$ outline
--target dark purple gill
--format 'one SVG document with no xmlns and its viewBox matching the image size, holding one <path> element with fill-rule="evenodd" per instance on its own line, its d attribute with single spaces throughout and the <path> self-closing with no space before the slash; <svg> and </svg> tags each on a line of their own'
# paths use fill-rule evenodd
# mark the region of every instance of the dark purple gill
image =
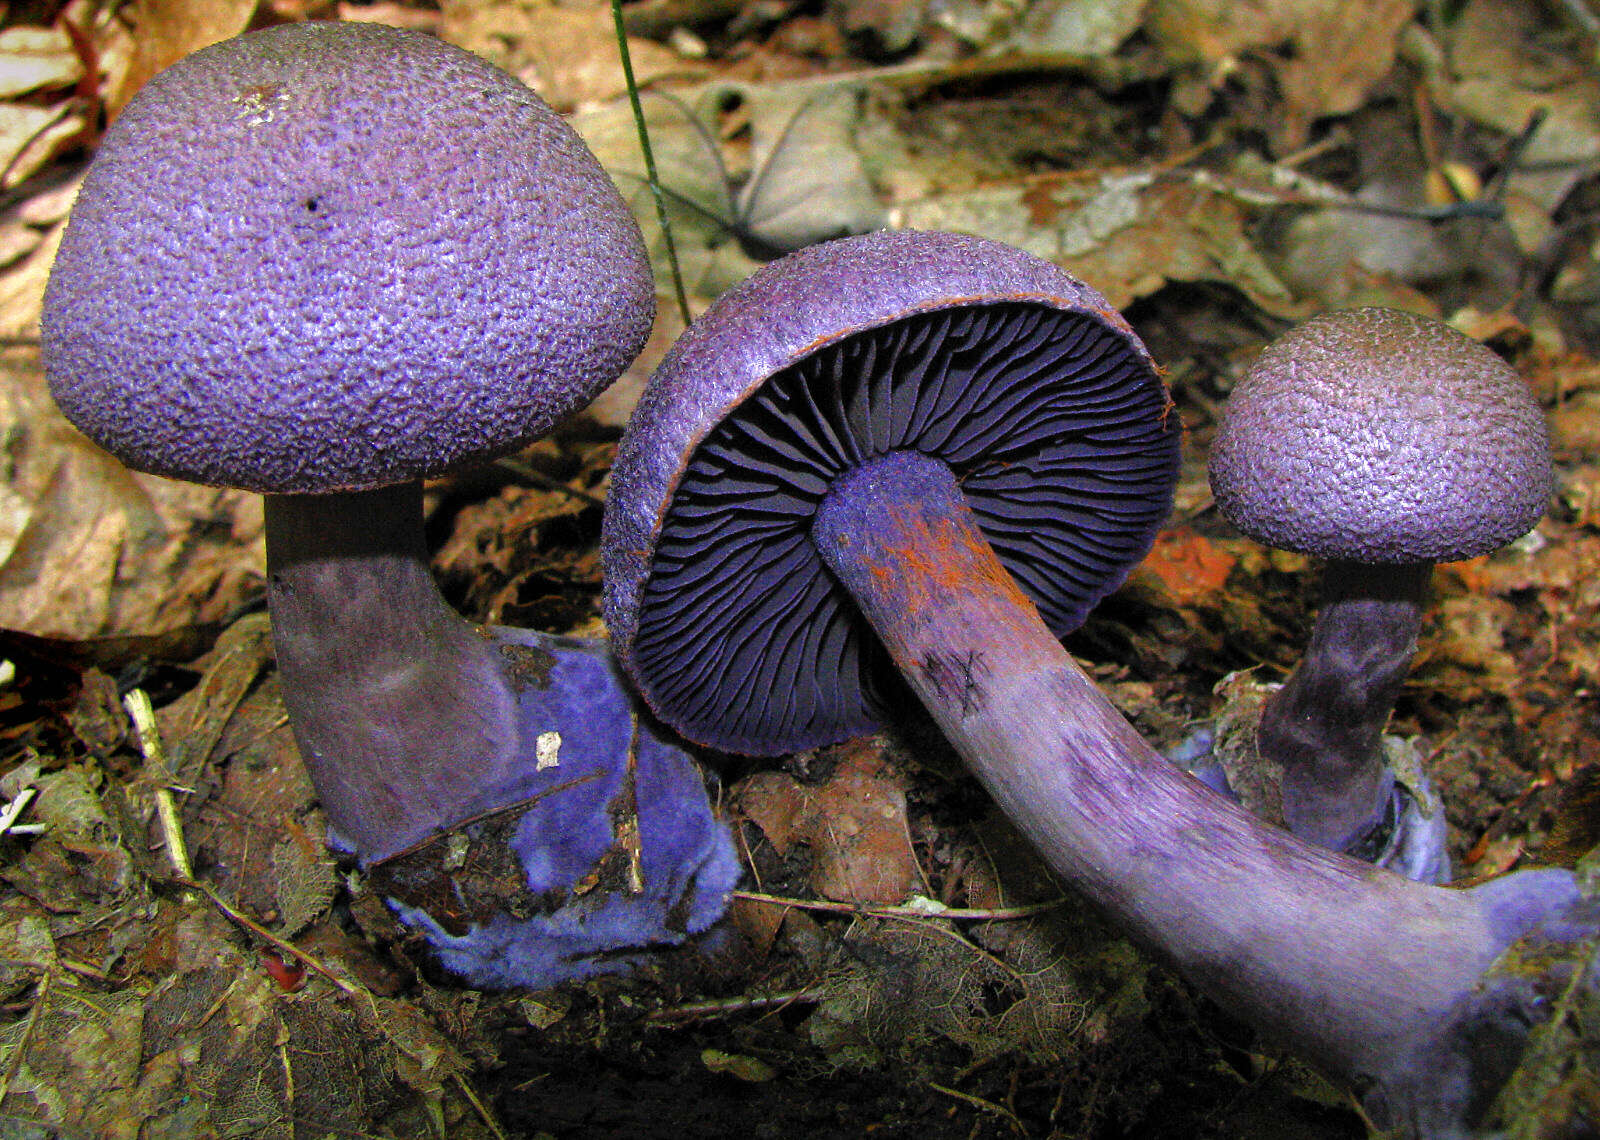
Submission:
<svg viewBox="0 0 1600 1140">
<path fill-rule="evenodd" d="M 734 752 L 770 754 L 827 743 L 874 728 L 901 683 L 846 593 L 837 586 L 811 544 L 811 517 L 834 479 L 869 458 L 907 449 L 948 462 L 999 557 L 1059 636 L 1073 629 L 1146 552 L 1170 504 L 1177 467 L 1178 432 L 1165 389 L 1135 337 L 1081 305 L 1083 287 L 1073 281 L 1072 309 L 1046 300 L 964 300 L 855 331 L 795 359 L 756 387 L 695 445 L 679 476 L 655 537 L 624 658 L 657 713 L 692 739 Z M 719 336 L 717 308 L 702 318 L 701 338 Z M 683 378 L 658 375 L 653 384 L 682 385 Z M 629 432 L 653 432 L 636 420 Z M 898 240 L 946 237 L 902 234 Z"/>
</svg>

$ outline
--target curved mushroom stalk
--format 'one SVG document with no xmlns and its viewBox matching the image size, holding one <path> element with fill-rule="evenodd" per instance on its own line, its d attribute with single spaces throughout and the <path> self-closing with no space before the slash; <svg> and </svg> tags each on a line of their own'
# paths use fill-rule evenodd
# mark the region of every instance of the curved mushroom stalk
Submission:
<svg viewBox="0 0 1600 1140">
<path fill-rule="evenodd" d="M 356 855 L 405 921 L 424 930 L 448 968 L 482 986 L 538 986 L 618 966 L 616 952 L 678 941 L 716 921 L 740 872 L 725 830 L 712 816 L 698 770 L 690 758 L 643 723 L 603 643 L 510 629 L 483 629 L 466 622 L 438 594 L 423 541 L 421 483 L 408 483 L 373 491 L 266 498 L 270 604 L 276 653 L 291 725 L 337 844 Z"/>
<path fill-rule="evenodd" d="M 621 659 L 654 709 L 689 738 L 731 750 L 772 754 L 839 740 L 881 720 L 904 676 L 995 798 L 1059 872 L 1223 1003 L 1364 1090 L 1375 1115 L 1437 1137 L 1477 1112 L 1476 1089 L 1494 1084 L 1515 1044 L 1475 1034 L 1518 1004 L 1516 985 L 1485 982 L 1489 1005 L 1474 1006 L 1473 991 L 1502 950 L 1547 915 L 1555 933 L 1577 891 L 1566 873 L 1518 875 L 1470 892 L 1425 886 L 1311 845 L 1246 813 L 1154 753 L 1078 668 L 1059 642 L 1147 551 L 1171 504 L 1180 442 L 1167 391 L 1137 337 L 1100 295 L 1056 267 L 1008 246 L 966 236 L 900 230 L 813 247 L 768 266 L 723 296 L 678 340 L 646 387 L 617 455 L 605 520 L 606 617 Z M 1352 733 L 1370 717 L 1353 698 Z"/>
<path fill-rule="evenodd" d="M 1335 560 L 1325 568 L 1318 616 L 1304 656 L 1280 691 L 1265 703 L 1257 742 L 1262 754 L 1281 766 L 1284 810 L 1289 829 L 1313 843 L 1352 854 L 1369 845 L 1394 811 L 1395 778 L 1383 761 L 1380 740 L 1415 654 L 1431 564 L 1379 568 Z"/>
<path fill-rule="evenodd" d="M 1057 871 L 1224 1005 L 1360 1090 L 1384 1123 L 1430 1136 L 1449 1135 L 1505 1076 L 1506 1043 L 1472 1049 L 1483 1020 L 1473 1011 L 1493 1005 L 1477 989 L 1499 955 L 1532 925 L 1564 913 L 1578 895 L 1566 872 L 1526 872 L 1465 892 L 1419 884 L 1314 846 L 1262 822 L 1167 762 L 1114 709 L 1044 624 L 995 556 L 947 466 L 926 456 L 901 452 L 871 461 L 833 483 L 816 515 L 811 534 L 819 552 L 882 639 L 896 665 L 995 800 Z"/>
</svg>

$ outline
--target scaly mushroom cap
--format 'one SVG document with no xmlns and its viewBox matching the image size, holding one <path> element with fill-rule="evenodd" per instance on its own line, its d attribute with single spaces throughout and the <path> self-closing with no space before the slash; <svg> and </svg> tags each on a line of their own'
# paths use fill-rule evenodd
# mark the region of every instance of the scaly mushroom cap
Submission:
<svg viewBox="0 0 1600 1140">
<path fill-rule="evenodd" d="M 1211 454 L 1209 474 L 1217 506 L 1241 532 L 1268 546 L 1351 562 L 1394 564 L 1452 561 L 1484 554 L 1529 531 L 1545 512 L 1554 485 L 1544 414 L 1522 379 L 1491 350 L 1440 322 L 1380 307 L 1333 312 L 1312 319 L 1271 343 L 1231 395 Z"/>
<path fill-rule="evenodd" d="M 479 58 L 427 35 L 372 25 L 308 22 L 251 33 L 201 50 L 151 80 L 114 123 L 86 177 L 50 279 L 42 318 L 51 392 L 70 420 L 130 466 L 157 474 L 265 492 L 352 491 L 433 475 L 514 449 L 592 397 L 636 356 L 654 316 L 654 284 L 637 227 L 603 170 L 574 132 L 524 85 Z"/>
<path fill-rule="evenodd" d="M 898 450 L 920 451 L 947 462 L 1001 559 L 1058 635 L 1072 630 L 1147 551 L 1170 503 L 1177 470 L 1179 433 L 1165 390 L 1140 342 L 1103 297 L 1055 266 L 999 243 L 948 233 L 886 232 L 815 246 L 773 263 L 722 297 L 673 347 L 643 394 L 616 459 L 603 539 L 607 622 L 618 653 L 659 715 L 693 740 L 732 751 L 769 755 L 842 739 L 875 727 L 886 695 L 900 690 L 877 642 L 810 543 L 810 518 L 834 478 L 864 460 Z"/>
</svg>

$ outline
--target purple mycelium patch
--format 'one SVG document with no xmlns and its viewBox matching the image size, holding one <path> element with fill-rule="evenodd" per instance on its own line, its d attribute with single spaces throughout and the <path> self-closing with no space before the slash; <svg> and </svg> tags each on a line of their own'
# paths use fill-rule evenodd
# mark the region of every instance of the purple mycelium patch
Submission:
<svg viewBox="0 0 1600 1140">
<path fill-rule="evenodd" d="M 518 717 L 527 762 L 520 778 L 473 805 L 472 817 L 432 841 L 373 868 L 379 889 L 404 893 L 387 901 L 402 921 L 423 933 L 445 967 L 480 988 L 539 987 L 625 968 L 647 947 L 678 944 L 718 920 L 741 871 L 726 826 L 713 815 L 698 766 L 636 711 L 602 642 L 497 627 L 492 634 L 507 645 L 553 658 L 541 679 L 520 684 Z"/>
</svg>

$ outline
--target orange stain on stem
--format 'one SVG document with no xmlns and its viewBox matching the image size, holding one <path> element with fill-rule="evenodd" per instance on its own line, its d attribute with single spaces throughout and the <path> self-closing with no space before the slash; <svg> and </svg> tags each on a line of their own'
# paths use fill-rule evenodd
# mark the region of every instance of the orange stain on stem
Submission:
<svg viewBox="0 0 1600 1140">
<path fill-rule="evenodd" d="M 872 544 L 872 549 L 863 566 L 884 592 L 891 594 L 905 618 L 914 621 L 960 597 L 982 599 L 998 614 L 1016 614 L 1012 621 L 1039 620 L 1035 604 L 1023 593 L 974 522 L 932 515 L 914 508 L 897 508 L 888 513 L 883 532 Z"/>
</svg>

